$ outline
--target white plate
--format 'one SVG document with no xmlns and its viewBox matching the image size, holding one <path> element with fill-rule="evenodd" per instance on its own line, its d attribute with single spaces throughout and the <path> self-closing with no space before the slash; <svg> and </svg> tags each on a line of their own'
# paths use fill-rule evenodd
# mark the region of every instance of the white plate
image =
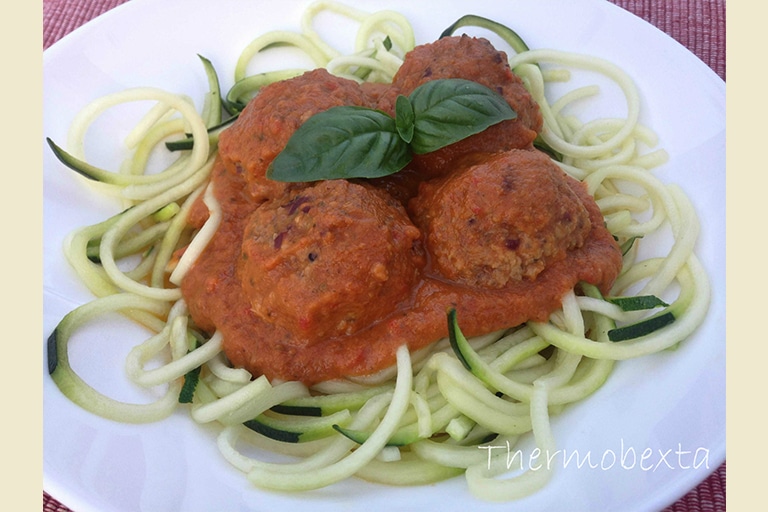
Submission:
<svg viewBox="0 0 768 512">
<path fill-rule="evenodd" d="M 593 396 L 553 420 L 558 448 L 590 455 L 597 468 L 571 466 L 557 469 L 553 480 L 542 492 L 518 502 L 496 505 L 479 503 L 469 495 L 462 477 L 429 487 L 391 488 L 350 480 L 320 491 L 297 495 L 268 494 L 254 489 L 217 454 L 213 432 L 197 426 L 182 412 L 159 424 L 134 426 L 114 423 L 83 412 L 61 395 L 48 377 L 44 361 L 44 489 L 78 512 L 288 510 L 303 506 L 316 510 L 413 510 L 437 507 L 441 510 L 657 510 L 674 501 L 715 470 L 725 457 L 725 205 L 725 85 L 711 70 L 676 42 L 640 19 L 604 1 L 477 1 L 442 0 L 438 2 L 355 0 L 354 5 L 369 11 L 387 7 L 406 14 L 413 24 L 419 42 L 429 42 L 467 10 L 504 22 L 518 30 L 531 47 L 551 47 L 602 56 L 619 64 L 635 78 L 644 100 L 643 122 L 656 130 L 671 159 L 657 174 L 666 181 L 679 183 L 694 201 L 704 226 L 697 250 L 712 279 L 713 297 L 709 317 L 696 335 L 677 350 L 619 364 L 608 383 Z M 297 29 L 305 1 L 209 0 L 132 0 L 70 34 L 44 53 L 44 134 L 64 143 L 67 127 L 80 107 L 98 96 L 133 86 L 153 85 L 201 98 L 206 81 L 196 53 L 213 60 L 227 89 L 238 52 L 255 36 L 271 28 Z M 67 310 L 92 298 L 65 263 L 60 250 L 64 235 L 76 226 L 97 221 L 120 208 L 113 201 L 97 198 L 82 182 L 57 163 L 44 143 L 44 332 L 49 333 Z M 121 379 L 122 356 L 144 333 L 123 321 L 96 324 L 73 342 L 72 355 L 76 369 L 96 387 L 127 400 L 145 398 Z M 124 134 L 125 123 L 115 116 L 95 127 L 86 150 L 98 165 L 117 167 L 120 150 L 113 136 Z M 349 34 L 344 23 L 328 31 L 335 36 Z"/>
</svg>

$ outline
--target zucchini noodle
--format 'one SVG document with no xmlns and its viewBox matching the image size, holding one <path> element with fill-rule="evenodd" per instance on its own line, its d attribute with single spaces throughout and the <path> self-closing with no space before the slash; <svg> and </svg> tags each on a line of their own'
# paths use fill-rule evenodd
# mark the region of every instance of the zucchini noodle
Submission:
<svg viewBox="0 0 768 512">
<path fill-rule="evenodd" d="M 209 212 L 209 217 L 203 226 L 184 252 L 177 265 L 169 277 L 170 282 L 179 285 L 188 269 L 204 248 L 213 236 L 221 221 L 222 213 L 221 208 L 213 194 L 213 184 L 207 184 L 203 198 L 203 201 Z"/>
<path fill-rule="evenodd" d="M 375 482 L 398 485 L 427 484 L 465 474 L 467 488 L 480 499 L 495 501 L 518 499 L 542 489 L 552 477 L 551 468 L 530 469 L 511 476 L 505 454 L 490 454 L 489 442 L 510 448 L 531 435 L 540 453 L 554 453 L 556 442 L 550 427 L 561 409 L 589 397 L 607 381 L 617 361 L 658 353 L 685 340 L 697 329 L 707 312 L 710 296 L 708 277 L 694 252 L 700 225 L 692 204 L 677 186 L 665 184 L 651 173 L 668 159 L 651 129 L 640 125 L 641 98 L 631 78 L 616 65 L 594 57 L 549 49 L 513 51 L 509 62 L 539 104 L 544 118 L 543 141 L 560 156 L 556 163 L 568 174 L 585 183 L 605 218 L 607 227 L 625 250 L 624 267 L 607 298 L 587 283 L 568 293 L 548 322 L 534 322 L 466 340 L 460 331 L 415 354 L 401 346 L 395 366 L 373 375 L 321 383 L 309 389 L 299 382 L 274 382 L 230 365 L 222 350 L 222 335 L 216 332 L 209 339 L 193 325 L 178 285 L 219 226 L 221 211 L 208 184 L 217 149 L 214 128 L 222 122 L 212 102 L 220 100 L 233 116 L 264 85 L 303 73 L 300 68 L 249 73 L 257 55 L 285 45 L 300 49 L 317 66 L 359 82 L 389 82 L 416 40 L 408 20 L 391 10 L 371 14 L 329 0 L 311 4 L 301 19 L 301 31 L 273 31 L 255 38 L 239 55 L 232 89 L 221 98 L 214 77 L 201 114 L 188 97 L 152 88 L 130 89 L 95 100 L 72 122 L 67 151 L 100 191 L 121 199 L 124 211 L 100 223 L 75 230 L 65 240 L 64 255 L 96 299 L 66 315 L 49 339 L 49 369 L 55 383 L 67 397 L 88 411 L 119 422 L 157 422 L 183 407 L 195 423 L 220 425 L 217 445 L 223 457 L 255 486 L 269 490 L 298 491 L 324 487 L 352 476 Z M 151 404 L 125 404 L 101 394 L 78 377 L 68 362 L 68 343 L 91 318 L 114 312 L 125 314 L 153 332 L 129 353 L 124 371 L 140 388 L 166 387 L 161 397 Z M 83 145 L 89 128 L 106 109 L 141 100 L 154 104 L 125 141 L 131 153 L 119 172 L 89 166 Z M 579 70 L 596 71 L 616 84 L 625 96 L 626 116 L 582 121 L 567 113 L 572 105 L 601 99 L 598 87 L 589 85 L 551 99 L 550 84 L 567 80 Z M 321 12 L 343 16 L 359 24 L 352 54 L 341 54 L 314 30 Z M 147 172 L 151 153 L 166 140 L 193 137 L 192 149 L 177 152 L 175 161 L 158 172 Z M 653 310 L 626 310 L 614 298 L 652 295 L 669 302 Z M 658 233 L 669 233 L 672 241 L 663 254 L 643 259 L 639 246 Z M 196 232 L 185 223 L 192 204 L 201 196 L 210 213 L 208 221 Z M 247 454 L 273 451 L 292 458 L 288 463 L 269 462 Z M 617 343 L 616 336 L 650 322 L 664 322 L 658 328 L 642 330 Z M 147 370 L 146 363 L 164 357 L 162 365 Z M 189 385 L 190 400 L 179 399 Z"/>
</svg>

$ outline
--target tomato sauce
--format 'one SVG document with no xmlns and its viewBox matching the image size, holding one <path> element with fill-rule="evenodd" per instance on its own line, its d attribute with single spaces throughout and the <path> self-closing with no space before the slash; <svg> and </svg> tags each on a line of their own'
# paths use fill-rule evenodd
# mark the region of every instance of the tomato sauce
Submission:
<svg viewBox="0 0 768 512">
<path fill-rule="evenodd" d="M 300 381 L 309 385 L 337 378 L 372 374 L 394 364 L 396 349 L 404 343 L 415 351 L 447 336 L 447 310 L 456 308 L 461 329 L 469 337 L 533 321 L 544 321 L 561 306 L 562 296 L 583 280 L 608 291 L 621 268 L 622 256 L 596 205 L 582 184 L 564 174 L 544 155 L 531 147 L 529 135 L 514 148 L 496 146 L 481 138 L 447 152 L 451 157 L 432 160 L 426 173 L 416 166 L 388 179 L 323 182 L 285 185 L 265 182 L 265 153 L 276 154 L 273 146 L 255 153 L 241 148 L 256 145 L 279 117 L 279 126 L 296 128 L 305 108 L 317 112 L 343 102 L 343 91 L 352 89 L 351 104 L 376 104 L 392 96 L 389 87 L 358 87 L 319 71 L 265 88 L 264 98 L 280 98 L 283 105 L 302 105 L 301 109 L 275 114 L 267 101 L 252 100 L 232 129 L 225 131 L 211 179 L 224 216 L 215 235 L 183 280 L 181 288 L 194 322 L 206 332 L 221 331 L 224 350 L 232 364 L 271 379 Z M 483 65 L 481 55 L 502 81 L 517 80 L 488 42 L 458 37 L 460 45 L 474 45 L 471 70 Z M 431 60 L 419 49 L 420 60 L 451 75 L 461 75 L 461 62 L 440 63 L 440 44 L 429 45 Z M 538 129 L 540 121 L 523 89 L 516 100 L 530 125 L 511 129 L 519 134 Z M 189 222 L 199 226 L 206 214 L 199 204 Z M 425 74 L 419 65 L 408 65 L 416 73 Z M 322 90 L 335 91 L 329 100 Z M 489 136 L 498 141 L 498 130 Z"/>
<path fill-rule="evenodd" d="M 560 307 L 562 295 L 582 281 L 597 284 L 606 292 L 617 275 L 621 265 L 621 257 L 614 240 L 604 228 L 599 210 L 585 190 L 578 183 L 574 187 L 588 210 L 592 228 L 584 246 L 569 252 L 566 258 L 552 263 L 533 280 L 521 279 L 499 289 L 475 287 L 449 281 L 424 269 L 411 288 L 407 302 L 390 311 L 383 310 L 376 321 L 350 335 L 340 335 L 323 340 L 309 341 L 296 336 L 290 329 L 267 321 L 255 314 L 237 276 L 237 268 L 247 216 L 241 213 L 252 207 L 248 195 L 242 193 L 244 182 L 238 175 L 227 172 L 220 163 L 215 170 L 215 194 L 225 207 L 224 221 L 206 250 L 185 278 L 182 287 L 193 317 L 201 327 L 210 331 L 218 329 L 224 333 L 224 351 L 234 366 L 246 368 L 256 375 L 265 374 L 271 379 L 296 380 L 310 384 L 339 377 L 371 374 L 394 363 L 396 348 L 405 342 L 415 351 L 447 335 L 446 311 L 456 307 L 461 329 L 469 336 L 514 326 L 529 320 L 542 321 Z M 376 303 L 366 305 L 369 310 L 376 310 Z"/>
</svg>

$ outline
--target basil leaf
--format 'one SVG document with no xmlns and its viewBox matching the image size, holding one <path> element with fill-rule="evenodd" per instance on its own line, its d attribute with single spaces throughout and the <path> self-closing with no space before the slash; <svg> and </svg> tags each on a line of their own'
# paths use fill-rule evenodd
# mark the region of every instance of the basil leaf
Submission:
<svg viewBox="0 0 768 512">
<path fill-rule="evenodd" d="M 385 176 L 397 172 L 410 162 L 412 155 L 408 144 L 399 137 L 394 118 L 380 111 L 356 106 L 338 106 L 314 115 L 302 124 L 291 137 L 283 150 L 273 161 L 267 171 L 266 178 L 288 182 L 300 182 L 346 178 L 371 178 Z"/>
<path fill-rule="evenodd" d="M 409 97 L 399 96 L 396 101 L 394 118 L 379 110 L 356 106 L 338 106 L 312 116 L 299 127 L 269 167 L 266 174 L 269 179 L 286 182 L 306 182 L 330 179 L 373 178 L 390 175 L 402 169 L 411 161 L 413 153 L 428 153 L 480 132 L 499 122 L 515 118 L 516 114 L 503 97 L 494 91 L 480 84 L 465 79 L 440 79 L 425 83 L 415 89 Z"/>
<path fill-rule="evenodd" d="M 407 143 L 411 143 L 414 132 L 414 112 L 412 104 L 406 96 L 400 95 L 396 98 L 395 111 L 395 118 L 397 131 L 401 138 Z"/>
<path fill-rule="evenodd" d="M 463 79 L 439 79 L 427 82 L 416 88 L 410 96 L 415 115 L 413 140 L 411 142 L 413 152 L 419 154 L 431 152 L 478 133 L 499 122 L 516 118 L 517 114 L 502 96 L 489 88 L 475 82 Z"/>
</svg>

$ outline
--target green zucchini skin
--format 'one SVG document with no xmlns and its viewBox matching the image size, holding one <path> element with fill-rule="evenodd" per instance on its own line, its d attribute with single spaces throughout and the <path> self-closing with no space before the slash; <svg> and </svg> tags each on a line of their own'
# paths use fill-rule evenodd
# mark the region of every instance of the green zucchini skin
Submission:
<svg viewBox="0 0 768 512">
<path fill-rule="evenodd" d="M 255 419 L 252 420 L 249 420 L 243 423 L 246 427 L 254 431 L 267 437 L 278 441 L 290 443 L 299 443 L 302 433 L 291 432 L 275 428 L 267 425 Z"/>
<path fill-rule="evenodd" d="M 46 140 L 53 153 L 59 161 L 67 167 L 84 177 L 90 180 L 97 181 L 103 181 L 104 176 L 99 177 L 102 173 L 106 173 L 106 171 L 96 168 L 79 159 L 76 158 L 58 145 L 50 138 L 46 136 Z"/>
<path fill-rule="evenodd" d="M 58 342 L 57 338 L 58 334 L 58 328 L 56 328 L 49 336 L 47 340 L 47 359 L 48 371 L 49 375 L 53 374 L 56 370 L 58 366 L 59 357 L 58 352 Z"/>
<path fill-rule="evenodd" d="M 395 433 L 386 444 L 386 446 L 391 446 L 400 447 L 409 445 L 421 439 L 423 439 L 414 431 L 407 431 L 403 430 Z M 371 433 L 364 431 L 345 428 L 338 425 L 334 425 L 333 428 L 346 437 L 359 444 L 362 444 L 370 437 Z"/>
<path fill-rule="evenodd" d="M 518 53 L 529 51 L 529 47 L 518 33 L 512 29 L 502 24 L 487 18 L 481 16 L 468 14 L 461 17 L 442 32 L 439 38 L 449 37 L 453 35 L 459 27 L 473 26 L 489 30 L 500 37 Z"/>
<path fill-rule="evenodd" d="M 349 410 L 343 410 L 324 416 L 313 417 L 281 414 L 276 416 L 273 409 L 270 413 L 262 414 L 243 423 L 244 426 L 258 433 L 275 440 L 288 443 L 295 443 L 311 441 L 327 437 L 336 434 L 336 426 L 347 423 L 351 417 Z"/>
<path fill-rule="evenodd" d="M 619 342 L 641 337 L 645 335 L 650 334 L 664 327 L 673 323 L 676 319 L 674 312 L 670 310 L 666 310 L 658 314 L 639 322 L 608 331 L 608 336 L 611 341 L 615 342 Z"/>
<path fill-rule="evenodd" d="M 237 117 L 236 115 L 208 129 L 208 137 L 212 146 L 217 144 L 221 133 L 233 124 Z M 183 139 L 165 142 L 166 149 L 172 151 L 191 150 L 194 146 L 194 140 L 190 135 Z"/>
<path fill-rule="evenodd" d="M 323 416 L 323 410 L 321 407 L 311 406 L 294 406 L 282 404 L 271 407 L 271 411 L 282 414 L 311 417 L 319 417 Z"/>
</svg>

